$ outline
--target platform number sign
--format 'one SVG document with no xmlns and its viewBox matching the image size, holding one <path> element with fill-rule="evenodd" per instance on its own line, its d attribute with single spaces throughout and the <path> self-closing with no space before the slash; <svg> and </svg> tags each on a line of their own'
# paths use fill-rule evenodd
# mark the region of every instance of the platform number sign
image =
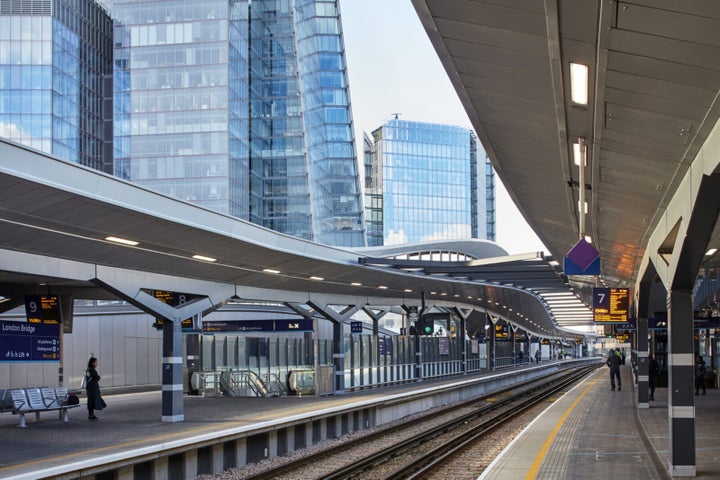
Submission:
<svg viewBox="0 0 720 480">
<path fill-rule="evenodd" d="M 25 309 L 28 323 L 56 325 L 61 323 L 61 318 L 60 301 L 58 295 L 25 295 Z"/>
<path fill-rule="evenodd" d="M 625 323 L 628 321 L 629 299 L 629 289 L 625 288 L 593 288 L 593 321 L 599 323 Z"/>
<path fill-rule="evenodd" d="M 152 293 L 155 298 L 160 301 L 171 306 L 175 307 L 179 307 L 196 299 L 197 296 L 187 293 L 169 291 L 157 290 L 153 290 Z"/>
</svg>

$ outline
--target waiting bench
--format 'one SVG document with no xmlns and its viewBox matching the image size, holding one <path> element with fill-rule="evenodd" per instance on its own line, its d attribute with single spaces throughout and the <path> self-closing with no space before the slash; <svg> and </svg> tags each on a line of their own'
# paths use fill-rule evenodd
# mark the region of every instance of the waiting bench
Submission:
<svg viewBox="0 0 720 480">
<path fill-rule="evenodd" d="M 64 422 L 69 422 L 68 410 L 79 406 L 78 404 L 68 405 L 68 392 L 67 388 L 61 387 L 53 388 L 44 387 L 40 388 L 31 388 L 4 390 L 1 397 L 3 410 L 10 410 L 14 414 L 19 414 L 20 418 L 19 427 L 26 428 L 25 413 L 35 413 L 36 421 L 39 421 L 41 412 L 52 411 L 58 411 L 60 419 Z M 8 396 L 7 392 L 9 392 L 9 398 L 11 405 L 8 409 Z"/>
</svg>

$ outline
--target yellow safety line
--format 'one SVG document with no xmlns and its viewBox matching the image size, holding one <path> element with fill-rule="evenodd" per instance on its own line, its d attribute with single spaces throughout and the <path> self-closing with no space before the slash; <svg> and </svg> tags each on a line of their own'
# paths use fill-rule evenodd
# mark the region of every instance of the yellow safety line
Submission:
<svg viewBox="0 0 720 480">
<path fill-rule="evenodd" d="M 599 380 L 592 380 L 584 390 L 567 409 L 557 423 L 541 448 L 525 478 L 527 480 L 531 480 L 535 479 L 549 449 L 552 444 L 554 439 L 562 426 L 569 415 L 579 402 L 586 394 L 590 389 Z"/>
</svg>

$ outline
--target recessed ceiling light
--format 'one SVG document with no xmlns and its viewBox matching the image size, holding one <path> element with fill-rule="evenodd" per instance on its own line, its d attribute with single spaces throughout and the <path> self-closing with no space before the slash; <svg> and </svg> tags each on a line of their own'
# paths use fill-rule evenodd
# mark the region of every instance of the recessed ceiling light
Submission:
<svg viewBox="0 0 720 480">
<path fill-rule="evenodd" d="M 710 256 L 714 255 L 717 251 L 719 249 L 715 248 L 712 248 L 708 250 L 705 255 Z"/>
<path fill-rule="evenodd" d="M 388 289 L 388 287 L 383 285 L 379 285 L 378 288 L 381 289 Z"/>
<path fill-rule="evenodd" d="M 409 293 L 413 291 L 412 289 L 404 289 L 404 293 L 405 292 Z"/>
<path fill-rule="evenodd" d="M 308 277 L 312 280 L 319 281 L 323 281 L 325 277 L 313 276 Z"/>
<path fill-rule="evenodd" d="M 267 268 L 266 268 L 262 270 L 264 271 L 262 272 L 274 274 L 278 274 L 281 272 L 278 270 Z"/>
<path fill-rule="evenodd" d="M 571 99 L 574 104 L 583 105 L 588 105 L 589 77 L 589 69 L 587 65 L 576 63 L 570 63 L 571 95 Z"/>
<path fill-rule="evenodd" d="M 139 242 L 122 238 L 113 236 L 109 236 L 105 238 L 105 240 L 112 242 L 130 246 L 136 246 L 140 243 Z"/>
<path fill-rule="evenodd" d="M 361 286 L 364 284 L 357 282 L 351 282 L 351 285 L 354 286 Z"/>
<path fill-rule="evenodd" d="M 193 255 L 192 258 L 199 260 L 210 262 L 214 262 L 217 260 L 214 258 L 201 255 Z"/>
</svg>

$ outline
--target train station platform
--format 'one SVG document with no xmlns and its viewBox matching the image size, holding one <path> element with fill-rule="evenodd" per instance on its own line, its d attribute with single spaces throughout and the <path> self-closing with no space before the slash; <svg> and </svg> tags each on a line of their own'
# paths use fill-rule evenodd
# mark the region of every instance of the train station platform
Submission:
<svg viewBox="0 0 720 480">
<path fill-rule="evenodd" d="M 597 480 L 620 478 L 647 479 L 669 479 L 669 438 L 667 388 L 656 388 L 654 401 L 650 401 L 650 408 L 640 410 L 636 406 L 636 393 L 630 366 L 622 367 L 623 390 L 611 391 L 608 369 L 604 366 L 555 402 L 514 440 L 481 475 L 481 480 L 505 480 L 557 478 Z M 707 479 L 720 478 L 720 418 L 717 413 L 720 402 L 720 391 L 708 388 L 707 395 L 696 396 L 696 478 Z"/>
<path fill-rule="evenodd" d="M 61 423 L 56 412 L 42 413 L 40 422 L 28 417 L 27 428 L 18 428 L 18 416 L 8 413 L 0 414 L 0 478 L 21 479 L 59 478 L 106 479 L 194 479 L 198 474 L 215 472 L 278 455 L 347 433 L 382 424 L 410 414 L 463 399 L 512 384 L 529 381 L 542 375 L 584 363 L 596 363 L 599 359 L 581 359 L 527 365 L 490 372 L 411 383 L 329 397 L 301 397 L 237 398 L 184 396 L 185 422 L 161 423 L 161 391 L 103 395 L 109 407 L 98 414 L 100 420 L 88 421 L 84 397 L 80 407 L 71 410 L 69 423 Z"/>
</svg>

